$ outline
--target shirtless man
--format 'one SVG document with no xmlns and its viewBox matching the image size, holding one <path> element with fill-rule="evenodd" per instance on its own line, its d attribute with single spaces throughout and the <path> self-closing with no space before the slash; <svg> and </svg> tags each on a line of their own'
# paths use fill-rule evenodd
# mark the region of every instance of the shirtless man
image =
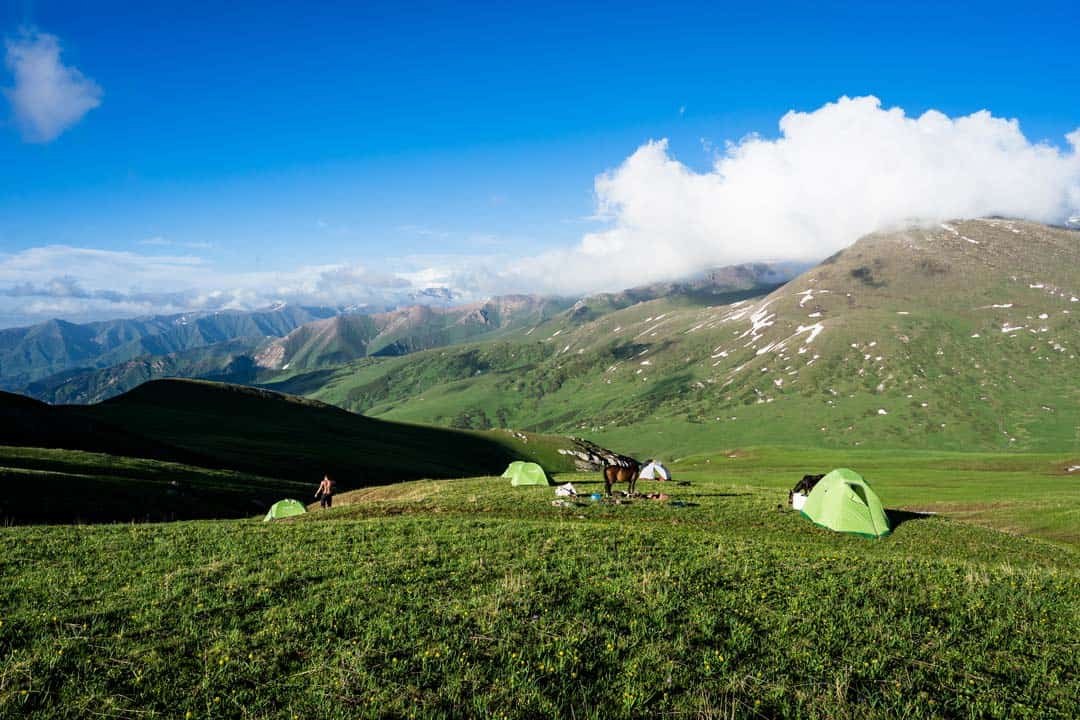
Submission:
<svg viewBox="0 0 1080 720">
<path fill-rule="evenodd" d="M 321 497 L 320 507 L 324 508 L 330 508 L 332 504 L 333 483 L 328 475 L 324 475 L 323 481 L 321 481 L 315 494 L 316 499 Z"/>
</svg>

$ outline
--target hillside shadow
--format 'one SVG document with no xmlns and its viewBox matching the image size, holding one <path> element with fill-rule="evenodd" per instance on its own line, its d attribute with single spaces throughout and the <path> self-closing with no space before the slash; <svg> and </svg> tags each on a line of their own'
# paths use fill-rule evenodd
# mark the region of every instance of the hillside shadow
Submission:
<svg viewBox="0 0 1080 720">
<path fill-rule="evenodd" d="M 321 389 L 336 373 L 336 369 L 324 369 L 304 373 L 294 376 L 285 380 L 259 383 L 255 386 L 277 392 L 297 395 L 303 395 Z"/>
<path fill-rule="evenodd" d="M 903 523 L 914 520 L 923 520 L 934 516 L 929 514 L 895 509 L 886 509 L 885 512 L 890 524 L 890 528 L 894 530 Z"/>
</svg>

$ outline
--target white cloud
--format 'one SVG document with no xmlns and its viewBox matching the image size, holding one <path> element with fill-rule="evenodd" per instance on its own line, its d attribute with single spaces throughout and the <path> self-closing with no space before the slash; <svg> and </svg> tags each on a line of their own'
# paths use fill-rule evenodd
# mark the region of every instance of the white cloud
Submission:
<svg viewBox="0 0 1080 720">
<path fill-rule="evenodd" d="M 1071 148 L 1064 150 L 1026 140 L 1017 121 L 993 117 L 987 110 L 954 119 L 934 110 L 909 118 L 901 108 L 883 109 L 876 97 L 844 98 L 811 112 L 789 112 L 779 121 L 780 137 L 771 140 L 755 135 L 728 144 L 707 173 L 695 172 L 671 156 L 666 139 L 645 143 L 616 169 L 596 178 L 597 216 L 613 218 L 610 228 L 585 235 L 576 247 L 529 259 L 511 273 L 521 281 L 541 277 L 543 289 L 570 292 L 617 289 L 628 285 L 681 275 L 701 268 L 763 259 L 818 260 L 872 231 L 909 223 L 998 214 L 1046 222 L 1061 222 L 1080 206 L 1080 129 L 1066 136 Z"/>
<path fill-rule="evenodd" d="M 607 223 L 606 229 L 585 234 L 577 244 L 529 256 L 518 241 L 448 232 L 417 224 L 399 227 L 399 232 L 444 240 L 465 253 L 402 257 L 376 268 L 356 263 L 301 266 L 287 271 L 232 272 L 180 250 L 199 247 L 154 237 L 143 242 L 164 255 L 54 246 L 34 248 L 0 258 L 0 324 L 23 324 L 56 314 L 72 319 L 229 308 L 257 308 L 279 300 L 316 305 L 362 305 L 377 309 L 419 300 L 444 302 L 448 294 L 428 289 L 449 287 L 458 301 L 505 293 L 540 292 L 572 294 L 623 288 L 692 273 L 707 267 L 763 260 L 811 261 L 821 259 L 872 231 L 910 223 L 996 214 L 1059 223 L 1080 212 L 1080 129 L 1067 135 L 1067 150 L 1026 140 L 1016 121 L 996 118 L 986 111 L 952 119 L 934 110 L 911 118 L 901 109 L 882 109 L 876 98 L 839 99 L 812 112 L 790 112 L 782 118 L 777 139 L 752 136 L 728 144 L 708 172 L 696 172 L 672 157 L 664 140 L 646 143 L 612 171 L 596 177 L 596 220 Z"/>
<path fill-rule="evenodd" d="M 423 276 L 380 271 L 354 263 L 302 266 L 286 271 L 232 272 L 219 269 L 205 259 L 191 255 L 148 255 L 139 253 L 64 246 L 44 246 L 0 256 L 0 326 L 25 325 L 56 317 L 74 321 L 205 310 L 262 308 L 278 301 L 324 306 L 361 305 L 378 310 L 413 302 L 429 285 Z M 150 245 L 169 245 L 167 241 Z"/>
<path fill-rule="evenodd" d="M 212 243 L 199 241 L 195 242 L 178 242 L 159 236 L 147 238 L 138 242 L 139 245 L 148 246 L 166 247 L 173 246 L 191 249 L 209 249 L 213 247 Z"/>
<path fill-rule="evenodd" d="M 49 142 L 80 120 L 87 112 L 101 104 L 102 90 L 94 81 L 86 77 L 76 68 L 64 65 L 60 60 L 61 48 L 58 38 L 49 34 L 25 30 L 17 36 L 6 40 L 6 65 L 14 79 L 14 86 L 4 90 L 12 109 L 15 120 L 25 140 L 32 142 Z"/>
</svg>

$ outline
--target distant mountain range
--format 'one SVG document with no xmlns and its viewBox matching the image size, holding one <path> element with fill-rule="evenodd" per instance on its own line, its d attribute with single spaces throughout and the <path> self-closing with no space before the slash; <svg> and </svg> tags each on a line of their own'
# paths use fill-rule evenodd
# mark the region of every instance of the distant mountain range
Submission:
<svg viewBox="0 0 1080 720">
<path fill-rule="evenodd" d="M 192 313 L 136 319 L 115 320 L 78 324 L 55 320 L 28 327 L 0 330 L 0 389 L 22 391 L 32 382 L 76 368 L 106 368 L 146 356 L 163 356 L 245 338 L 256 344 L 263 338 L 283 336 L 301 325 L 335 315 L 333 309 L 284 305 L 262 311 L 223 311 L 207 313 Z"/>
<path fill-rule="evenodd" d="M 794 273 L 789 265 L 754 264 L 711 270 L 681 282 L 659 283 L 578 300 L 527 295 L 499 296 L 483 302 L 453 306 L 423 304 L 372 314 L 323 308 L 283 306 L 255 312 L 232 311 L 101 322 L 79 325 L 56 320 L 31 327 L 0 331 L 0 389 L 24 394 L 52 403 L 93 403 L 125 392 L 148 380 L 168 377 L 205 379 L 244 384 L 279 381 L 285 376 L 321 368 L 333 367 L 364 358 L 394 357 L 483 338 L 494 339 L 505 333 L 541 324 L 569 310 L 578 323 L 614 310 L 659 297 L 697 297 L 719 301 L 733 293 L 773 287 Z"/>
</svg>

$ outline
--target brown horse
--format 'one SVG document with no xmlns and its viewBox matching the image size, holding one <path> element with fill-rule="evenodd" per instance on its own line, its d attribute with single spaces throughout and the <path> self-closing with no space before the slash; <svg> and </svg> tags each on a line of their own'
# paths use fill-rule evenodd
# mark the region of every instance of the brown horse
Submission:
<svg viewBox="0 0 1080 720">
<path fill-rule="evenodd" d="M 624 482 L 628 483 L 628 493 L 632 496 L 635 492 L 636 484 L 642 468 L 640 464 L 636 463 L 632 466 L 609 465 L 605 466 L 603 472 L 607 496 L 612 495 L 612 484 L 619 482 Z"/>
</svg>

